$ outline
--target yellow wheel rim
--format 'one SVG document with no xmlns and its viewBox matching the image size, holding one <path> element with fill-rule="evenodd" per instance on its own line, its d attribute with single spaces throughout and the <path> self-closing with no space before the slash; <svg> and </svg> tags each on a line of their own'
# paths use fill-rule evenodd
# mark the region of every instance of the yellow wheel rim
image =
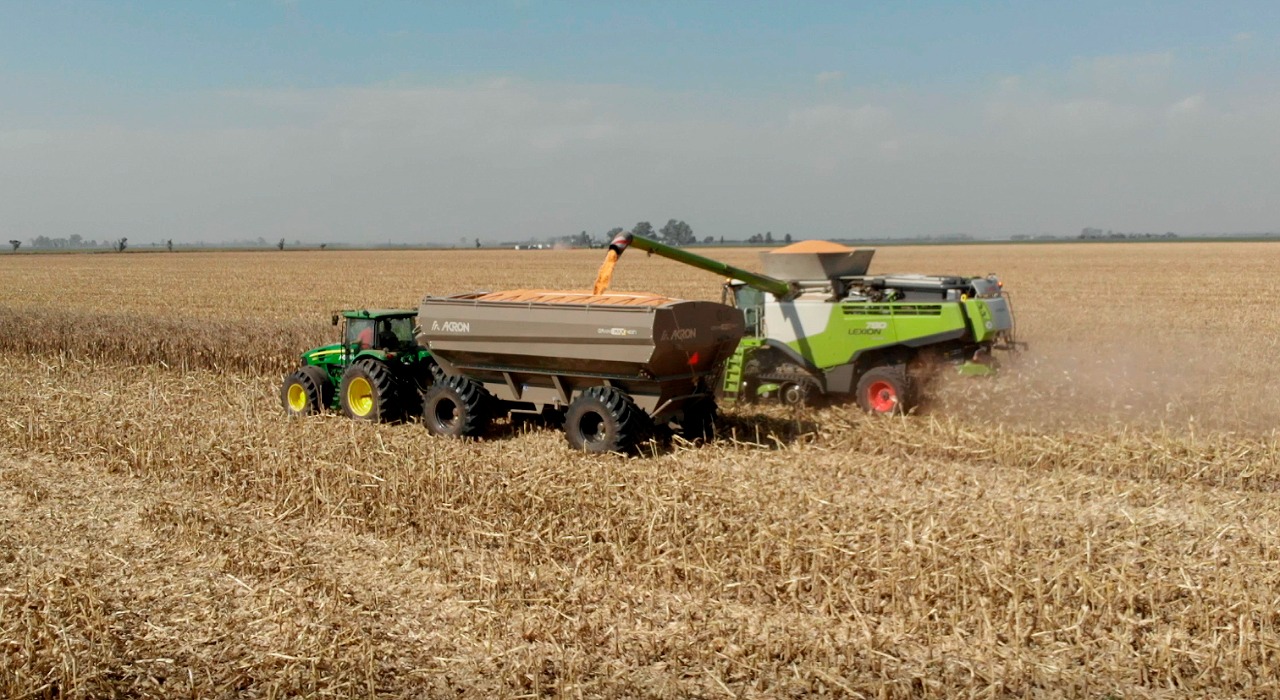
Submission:
<svg viewBox="0 0 1280 700">
<path fill-rule="evenodd" d="M 301 412 L 305 410 L 307 406 L 307 398 L 305 389 L 301 384 L 295 383 L 288 388 L 287 398 L 289 407 L 295 412 Z"/>
<path fill-rule="evenodd" d="M 362 377 L 355 377 L 348 383 L 347 400 L 348 406 L 355 415 L 363 417 L 369 415 L 373 409 L 374 403 L 374 396 L 373 389 L 368 380 Z"/>
</svg>

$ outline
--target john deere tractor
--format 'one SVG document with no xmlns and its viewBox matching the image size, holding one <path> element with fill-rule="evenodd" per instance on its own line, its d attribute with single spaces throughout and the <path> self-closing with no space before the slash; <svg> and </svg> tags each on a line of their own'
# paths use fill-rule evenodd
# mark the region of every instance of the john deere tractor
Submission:
<svg viewBox="0 0 1280 700">
<path fill-rule="evenodd" d="M 332 315 L 333 326 L 342 325 L 341 342 L 312 349 L 301 354 L 303 367 L 285 377 L 280 396 L 285 410 L 291 415 L 304 415 L 331 409 L 340 410 L 349 417 L 374 421 L 398 420 L 421 412 L 421 393 L 432 383 L 434 375 L 438 370 L 429 350 L 418 345 L 415 340 L 417 309 L 388 309 L 384 310 L 347 310 Z"/>
<path fill-rule="evenodd" d="M 804 404 L 821 396 L 853 398 L 866 412 L 886 414 L 910 412 L 920 404 L 923 386 L 945 366 L 955 366 L 962 375 L 981 375 L 995 372 L 994 350 L 1018 350 L 1010 301 L 996 275 L 976 277 L 899 274 L 867 275 L 874 250 L 791 247 L 764 254 L 765 274 L 758 274 L 626 232 L 614 239 L 609 247 L 616 256 L 631 247 L 726 276 L 725 298 L 743 312 L 746 331 L 735 354 L 726 361 L 720 397 L 727 402 L 776 397 L 789 404 Z"/>
</svg>

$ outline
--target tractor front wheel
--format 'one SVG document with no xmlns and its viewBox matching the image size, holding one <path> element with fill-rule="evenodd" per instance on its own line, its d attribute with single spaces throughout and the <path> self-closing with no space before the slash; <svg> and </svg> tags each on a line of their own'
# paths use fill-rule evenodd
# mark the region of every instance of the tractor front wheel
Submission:
<svg viewBox="0 0 1280 700">
<path fill-rule="evenodd" d="M 303 367 L 287 376 L 281 388 L 280 395 L 283 407 L 290 416 L 299 416 L 319 413 L 328 408 L 332 393 L 332 386 L 327 374 L 319 367 L 309 365 Z"/>
<path fill-rule="evenodd" d="M 399 416 L 400 409 L 396 389 L 396 381 L 390 369 L 383 363 L 377 360 L 365 359 L 352 364 L 344 373 L 339 389 L 339 402 L 344 414 L 352 418 L 377 422 L 385 422 L 393 420 Z"/>
<path fill-rule="evenodd" d="M 910 413 L 918 407 L 917 391 L 905 367 L 900 365 L 885 365 L 870 369 L 859 378 L 856 389 L 856 398 L 859 405 L 866 412 L 878 415 L 898 415 Z"/>
<path fill-rule="evenodd" d="M 423 420 L 428 430 L 437 435 L 452 437 L 478 437 L 486 430 L 492 417 L 487 405 L 489 395 L 479 383 L 465 377 L 451 376 L 438 381 L 426 390 L 423 405 Z"/>
<path fill-rule="evenodd" d="M 565 416 L 564 428 L 567 440 L 573 449 L 593 453 L 616 452 L 627 452 L 633 450 L 643 440 L 648 417 L 627 394 L 615 388 L 599 386 L 587 389 L 571 402 Z"/>
</svg>

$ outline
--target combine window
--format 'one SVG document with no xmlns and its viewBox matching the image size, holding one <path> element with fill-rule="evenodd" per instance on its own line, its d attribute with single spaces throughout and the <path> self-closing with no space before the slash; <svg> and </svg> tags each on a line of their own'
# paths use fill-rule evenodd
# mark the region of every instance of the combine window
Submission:
<svg viewBox="0 0 1280 700">
<path fill-rule="evenodd" d="M 763 316 L 764 292 L 754 288 L 743 285 L 736 285 L 732 287 L 734 294 L 734 305 L 743 312 L 747 335 L 758 336 L 762 335 L 761 323 Z"/>
</svg>

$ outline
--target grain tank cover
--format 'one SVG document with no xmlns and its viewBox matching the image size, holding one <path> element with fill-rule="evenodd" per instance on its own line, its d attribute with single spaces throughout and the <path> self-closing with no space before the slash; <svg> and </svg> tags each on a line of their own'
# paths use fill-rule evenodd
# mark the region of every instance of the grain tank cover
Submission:
<svg viewBox="0 0 1280 700">
<path fill-rule="evenodd" d="M 765 274 L 779 279 L 795 281 L 816 280 L 865 275 L 875 251 L 871 249 L 855 249 L 835 243 L 824 241 L 802 241 L 761 255 Z"/>
<path fill-rule="evenodd" d="M 666 378 L 709 375 L 733 352 L 744 331 L 741 311 L 716 302 L 682 300 L 643 294 L 634 294 L 517 290 L 424 298 L 419 311 L 419 343 L 429 347 L 442 364 L 469 370 L 529 371 L 571 375 L 588 374 L 662 382 Z"/>
</svg>

